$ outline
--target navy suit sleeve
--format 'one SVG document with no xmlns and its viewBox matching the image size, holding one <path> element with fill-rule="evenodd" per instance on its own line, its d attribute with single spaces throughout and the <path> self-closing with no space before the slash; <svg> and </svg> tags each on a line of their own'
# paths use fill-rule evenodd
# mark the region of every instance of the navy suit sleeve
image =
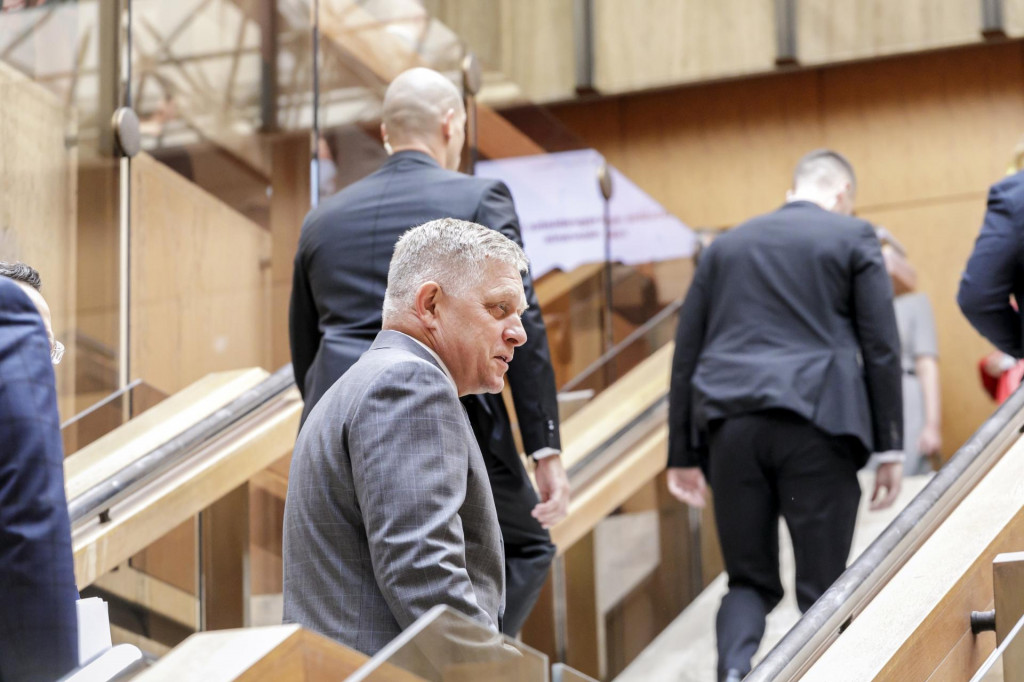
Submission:
<svg viewBox="0 0 1024 682">
<path fill-rule="evenodd" d="M 669 400 L 669 448 L 668 467 L 695 467 L 702 463 L 704 453 L 694 431 L 691 382 L 698 360 L 702 352 L 707 322 L 709 283 L 712 253 L 710 247 L 702 259 L 684 300 L 679 316 L 671 373 Z"/>
<path fill-rule="evenodd" d="M 292 292 L 289 307 L 289 338 L 294 377 L 301 395 L 306 398 L 306 377 L 318 351 L 322 336 L 319 326 L 319 316 L 306 271 L 302 241 L 294 259 Z"/>
<path fill-rule="evenodd" d="M 1010 294 L 1015 291 L 1017 282 L 1021 277 L 1021 249 L 1019 233 L 1022 226 L 1015 223 L 1024 219 L 1024 214 L 1015 205 L 1005 187 L 997 185 L 990 190 L 984 222 L 961 279 L 957 300 L 961 310 L 975 329 L 1002 351 L 1018 358 L 1024 357 L 1020 314 L 1010 305 Z"/>
<path fill-rule="evenodd" d="M 560 442 L 557 403 L 557 393 L 545 326 L 530 274 L 525 273 L 523 279 L 528 308 L 522 319 L 528 342 L 516 349 L 508 371 L 508 378 L 526 453 L 532 453 L 547 447 L 560 449 Z M 523 245 L 518 219 L 510 192 L 503 183 L 497 182 L 492 184 L 484 194 L 474 219 L 478 223 L 497 230 L 521 246 Z"/>
<path fill-rule="evenodd" d="M 875 451 L 882 452 L 902 449 L 903 432 L 902 413 L 902 373 L 900 359 L 900 344 L 892 299 L 892 285 L 885 268 L 880 245 L 871 226 L 865 224 L 855 246 L 852 266 L 853 284 L 853 320 L 860 346 L 864 365 L 864 374 L 869 402 L 871 408 Z"/>
<path fill-rule="evenodd" d="M 50 361 L 48 340 L 39 314 L 27 296 L 12 281 L 0 278 L 0 465 L 0 596 L 0 680 L 54 680 L 78 665 L 76 603 L 78 596 L 74 580 L 69 517 L 64 485 L 63 456 L 53 370 Z"/>
</svg>

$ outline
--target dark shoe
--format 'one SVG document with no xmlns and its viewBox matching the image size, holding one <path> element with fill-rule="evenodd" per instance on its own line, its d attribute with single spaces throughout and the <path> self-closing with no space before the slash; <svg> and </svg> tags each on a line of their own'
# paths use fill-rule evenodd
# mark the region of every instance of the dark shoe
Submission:
<svg viewBox="0 0 1024 682">
<path fill-rule="evenodd" d="M 733 669 L 729 669 L 724 675 L 719 678 L 720 682 L 741 682 L 744 675 L 739 670 Z"/>
</svg>

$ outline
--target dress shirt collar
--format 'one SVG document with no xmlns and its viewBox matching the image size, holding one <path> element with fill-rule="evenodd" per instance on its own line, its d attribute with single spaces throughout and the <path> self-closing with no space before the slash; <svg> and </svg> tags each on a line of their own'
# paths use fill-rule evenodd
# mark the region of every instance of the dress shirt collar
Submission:
<svg viewBox="0 0 1024 682">
<path fill-rule="evenodd" d="M 397 151 L 390 155 L 385 165 L 406 160 L 411 160 L 433 166 L 437 168 L 441 167 L 439 163 L 431 156 L 427 153 L 416 149 L 407 149 Z"/>
<path fill-rule="evenodd" d="M 395 332 L 397 333 L 401 333 L 414 341 L 426 350 L 434 358 L 441 369 L 458 393 L 458 390 L 454 379 L 447 367 L 438 354 L 431 348 L 414 337 L 413 337 L 402 332 Z"/>
</svg>

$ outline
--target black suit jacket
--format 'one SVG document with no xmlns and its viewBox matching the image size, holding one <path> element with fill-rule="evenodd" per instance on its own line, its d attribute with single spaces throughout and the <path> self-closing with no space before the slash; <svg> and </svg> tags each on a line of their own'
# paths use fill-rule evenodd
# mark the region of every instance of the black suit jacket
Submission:
<svg viewBox="0 0 1024 682">
<path fill-rule="evenodd" d="M 470 221 L 498 230 L 522 246 L 517 215 L 508 189 L 503 183 L 444 170 L 424 152 L 404 151 L 392 155 L 379 170 L 322 202 L 305 219 L 295 260 L 290 313 L 290 339 L 295 380 L 305 400 L 303 422 L 316 402 L 371 344 L 382 324 L 382 307 L 390 261 L 396 241 L 408 229 L 445 216 Z M 507 375 L 527 453 L 547 447 L 560 448 L 555 385 L 545 328 L 529 274 L 523 276 L 528 309 L 522 319 L 529 340 L 516 351 Z M 500 395 L 470 396 L 482 409 L 475 412 L 491 415 L 494 422 L 483 427 L 484 431 L 508 432 L 508 416 Z"/>
<path fill-rule="evenodd" d="M 14 282 L 0 276 L 0 682 L 56 679 L 78 665 L 76 605 L 78 594 L 75 586 L 68 509 L 64 488 L 63 455 L 53 370 L 50 360 L 48 339 L 40 315 L 31 300 Z"/>
<path fill-rule="evenodd" d="M 696 466 L 703 463 L 705 426 L 712 420 L 769 409 L 785 409 L 801 415 L 829 434 L 855 436 L 863 445 L 865 458 L 870 451 L 900 450 L 902 438 L 901 366 L 891 287 L 874 231 L 868 222 L 832 213 L 808 202 L 792 202 L 774 212 L 753 219 L 716 239 L 703 254 L 680 314 L 671 380 L 669 466 Z"/>
<path fill-rule="evenodd" d="M 1024 344 L 1022 340 L 1022 320 L 1019 312 L 1010 305 L 1010 294 L 1014 295 L 1018 304 L 1024 304 L 1024 172 L 1019 172 L 993 185 L 990 189 L 984 222 L 961 279 L 957 300 L 961 310 L 975 328 L 999 349 L 1017 358 L 1024 357 Z"/>
</svg>

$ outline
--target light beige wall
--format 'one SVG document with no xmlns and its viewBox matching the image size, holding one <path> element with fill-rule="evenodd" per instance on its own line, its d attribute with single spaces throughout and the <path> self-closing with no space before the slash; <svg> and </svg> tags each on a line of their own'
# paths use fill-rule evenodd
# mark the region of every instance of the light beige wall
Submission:
<svg viewBox="0 0 1024 682">
<path fill-rule="evenodd" d="M 502 81 L 507 81 L 518 87 L 528 100 L 539 102 L 571 98 L 575 91 L 575 53 L 573 29 L 573 0 L 499 0 L 487 2 L 460 0 L 426 0 L 425 5 L 429 13 L 453 30 L 479 58 L 486 71 L 503 75 Z M 499 79 L 488 76 L 489 83 Z"/>
<path fill-rule="evenodd" d="M 618 0 L 594 0 L 594 79 L 597 90 L 603 93 L 615 93 L 692 81 L 765 71 L 773 69 L 775 56 L 774 2 L 770 0 L 718 0 L 711 2 L 700 0 L 648 0 L 625 2 Z"/>
<path fill-rule="evenodd" d="M 819 64 L 977 42 L 981 40 L 981 3 L 976 0 L 856 0 L 798 0 L 797 7 L 797 40 L 799 60 L 802 64 Z"/>
<path fill-rule="evenodd" d="M 594 85 L 604 95 L 778 71 L 775 0 L 593 0 Z M 797 59 L 801 65 L 817 65 L 981 43 L 981 3 L 974 0 L 802 0 L 794 5 Z M 425 0 L 428 11 L 455 31 L 490 69 L 500 72 L 531 101 L 542 103 L 574 98 L 575 66 L 572 0 L 505 0 L 483 3 L 472 0 Z M 1007 34 L 1014 38 L 1024 35 L 1024 0 L 1005 0 L 1004 11 Z"/>
<path fill-rule="evenodd" d="M 145 153 L 132 160 L 131 297 L 130 374 L 169 394 L 214 371 L 270 364 L 270 234 Z"/>
<path fill-rule="evenodd" d="M 1003 0 L 1004 16 L 1007 34 L 1012 37 L 1019 37 L 1024 36 L 1024 0 Z"/>
<path fill-rule="evenodd" d="M 669 92 L 611 99 L 592 104 L 556 107 L 553 113 L 662 204 L 691 226 L 730 226 L 782 203 L 792 167 L 801 154 L 819 146 L 832 146 L 850 157 L 859 175 L 858 214 L 890 229 L 907 248 L 920 276 L 920 289 L 928 294 L 935 309 L 940 343 L 945 452 L 949 456 L 995 408 L 980 388 L 976 362 L 991 348 L 965 321 L 953 300 L 960 276 L 983 217 L 987 186 L 1001 177 L 1024 128 L 1024 45 L 1003 43 L 680 89 Z"/>
</svg>

